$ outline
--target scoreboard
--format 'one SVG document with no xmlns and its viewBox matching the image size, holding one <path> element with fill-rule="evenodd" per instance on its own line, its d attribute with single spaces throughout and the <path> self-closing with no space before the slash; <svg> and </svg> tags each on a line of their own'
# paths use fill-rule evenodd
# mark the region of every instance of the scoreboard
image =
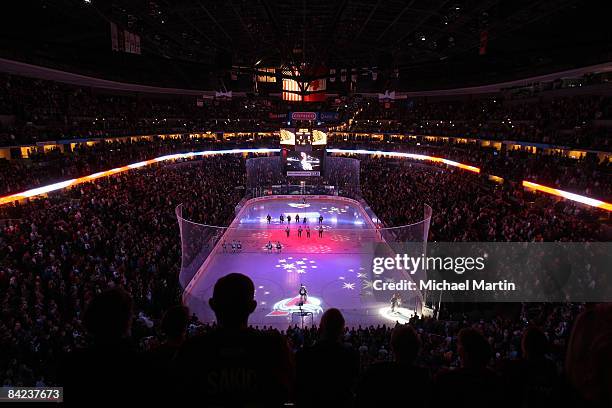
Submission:
<svg viewBox="0 0 612 408">
<path fill-rule="evenodd" d="M 302 128 L 280 129 L 280 143 L 282 148 L 281 155 L 285 172 L 287 176 L 301 177 L 306 176 L 316 177 L 322 175 L 325 167 L 325 163 L 327 139 L 327 134 L 324 130 L 318 129 Z"/>
</svg>

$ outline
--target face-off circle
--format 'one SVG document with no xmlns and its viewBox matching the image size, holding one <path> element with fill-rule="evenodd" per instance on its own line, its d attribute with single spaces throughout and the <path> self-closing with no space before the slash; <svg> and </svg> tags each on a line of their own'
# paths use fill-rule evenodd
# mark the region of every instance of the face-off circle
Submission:
<svg viewBox="0 0 612 408">
<path fill-rule="evenodd" d="M 321 305 L 322 303 L 320 299 L 312 296 L 308 296 L 300 307 L 302 300 L 302 296 L 296 296 L 296 297 L 284 299 L 275 303 L 271 312 L 266 316 L 275 317 L 286 317 L 296 313 L 306 312 L 315 315 L 321 314 L 323 310 Z"/>
</svg>

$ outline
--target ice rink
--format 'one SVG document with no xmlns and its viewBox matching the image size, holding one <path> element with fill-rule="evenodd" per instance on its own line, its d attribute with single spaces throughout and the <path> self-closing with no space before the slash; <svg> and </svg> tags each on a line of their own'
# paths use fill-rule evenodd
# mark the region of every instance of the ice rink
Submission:
<svg viewBox="0 0 612 408">
<path fill-rule="evenodd" d="M 390 294 L 373 291 L 371 265 L 374 245 L 383 241 L 371 218 L 357 201 L 344 198 L 319 196 L 305 200 L 300 196 L 275 196 L 248 200 L 187 288 L 186 302 L 202 321 L 212 322 L 214 317 L 208 305 L 214 284 L 218 278 L 232 272 L 238 272 L 250 276 L 255 284 L 258 307 L 249 320 L 252 325 L 266 325 L 284 329 L 289 324 L 301 324 L 299 287 L 303 283 L 308 291 L 308 298 L 301 310 L 313 313 L 304 317 L 304 324 L 317 323 L 323 310 L 334 307 L 342 310 L 348 325 L 391 324 L 409 319 L 412 308 L 409 299 L 404 299 L 403 307 L 392 314 L 389 310 Z M 283 250 L 270 250 L 266 247 L 269 241 L 274 247 L 279 241 Z M 241 244 L 242 250 L 232 249 L 232 242 Z M 281 213 L 286 217 L 282 224 L 279 218 Z M 271 215 L 271 223 L 267 222 L 267 215 Z M 306 228 L 310 228 L 310 237 L 307 236 Z M 324 230 L 319 237 L 319 226 Z M 304 231 L 298 236 L 299 226 Z M 291 222 L 287 222 L 287 216 L 291 216 Z M 320 215 L 324 220 L 319 223 Z"/>
</svg>

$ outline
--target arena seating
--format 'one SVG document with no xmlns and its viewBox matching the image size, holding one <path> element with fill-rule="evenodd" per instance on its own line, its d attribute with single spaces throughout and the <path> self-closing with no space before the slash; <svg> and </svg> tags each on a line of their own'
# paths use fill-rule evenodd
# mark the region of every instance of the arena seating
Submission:
<svg viewBox="0 0 612 408">
<path fill-rule="evenodd" d="M 438 102 L 420 101 L 397 101 L 388 108 L 379 103 L 361 103 L 351 125 L 343 130 L 358 132 L 395 132 L 470 137 L 499 140 L 516 140 L 606 150 L 610 150 L 609 139 L 610 130 L 604 125 L 596 125 L 597 121 L 609 119 L 612 114 L 610 107 L 610 98 L 601 96 L 543 97 L 520 98 L 514 99 L 499 95 L 485 98 L 442 101 Z"/>
<path fill-rule="evenodd" d="M 157 358 L 156 350 L 169 340 L 161 322 L 164 312 L 178 301 L 180 293 L 176 279 L 180 254 L 176 239 L 178 232 L 172 209 L 179 203 L 185 203 L 191 218 L 202 222 L 220 225 L 231 220 L 233 207 L 241 197 L 234 185 L 244 185 L 244 159 L 230 156 L 220 156 L 133 171 L 87 184 L 46 198 L 0 207 L 1 219 L 5 220 L 1 230 L 0 275 L 2 314 L 1 334 L 3 353 L 1 369 L 3 383 L 16 385 L 57 384 L 60 378 L 54 368 L 60 366 L 64 354 L 91 344 L 82 315 L 94 297 L 110 288 L 124 288 L 133 298 L 134 312 L 130 350 L 144 360 Z M 514 241 L 599 240 L 597 213 L 567 203 L 552 205 L 544 199 L 537 205 L 517 190 L 481 187 L 478 177 L 438 168 L 411 168 L 411 163 L 371 158 L 362 161 L 362 193 L 383 220 L 391 225 L 410 221 L 410 210 L 424 201 L 435 207 L 431 239 L 453 241 Z M 492 356 L 483 363 L 491 370 L 489 381 L 519 381 L 518 387 L 531 387 L 526 378 L 519 378 L 505 365 L 531 358 L 520 346 L 524 318 L 529 315 L 531 323 L 545 333 L 546 358 L 559 367 L 563 362 L 572 322 L 584 306 L 572 304 L 556 305 L 535 305 L 511 316 L 475 313 L 448 315 L 436 320 L 415 317 L 410 324 L 418 331 L 421 345 L 415 364 L 425 366 L 435 379 L 431 386 L 442 389 L 422 398 L 436 404 L 434 397 L 454 385 L 442 373 L 460 365 L 457 337 L 463 328 L 474 328 L 486 338 Z M 361 369 L 350 373 L 357 382 L 358 372 L 365 373 L 376 364 L 393 360 L 391 337 L 393 326 L 343 328 L 340 342 L 358 354 Z M 291 327 L 281 333 L 266 327 L 253 329 L 268 333 L 272 330 L 288 342 L 293 351 L 312 345 L 317 338 L 316 329 Z M 212 330 L 192 317 L 187 330 L 187 337 Z M 556 387 L 560 377 L 551 373 L 545 386 Z M 441 188 L 447 193 L 442 196 L 437 193 Z M 388 177 L 391 171 L 399 176 Z"/>
<path fill-rule="evenodd" d="M 484 174 L 494 175 L 515 182 L 527 180 L 606 201 L 612 198 L 610 178 L 610 163 L 608 159 L 599 160 L 596 156 L 573 158 L 561 155 L 510 151 L 501 154 L 494 148 L 481 146 L 475 143 L 462 143 L 425 141 L 421 143 L 409 142 L 386 143 L 345 141 L 337 137 L 330 142 L 330 147 L 343 148 L 360 148 L 422 154 L 445 158 L 480 167 Z M 0 160 L 0 196 L 19 192 L 47 184 L 90 174 L 167 154 L 230 148 L 270 147 L 273 142 L 268 137 L 257 140 L 237 139 L 232 141 L 216 142 L 214 138 L 193 139 L 187 135 L 173 138 L 148 140 L 117 139 L 113 141 L 102 141 L 93 145 L 77 144 L 72 152 L 63 152 L 58 149 L 33 151 L 28 158 L 5 161 Z"/>
<path fill-rule="evenodd" d="M 141 134 L 184 133 L 199 131 L 277 131 L 281 122 L 270 118 L 271 113 L 285 112 L 293 110 L 291 103 L 263 97 L 239 97 L 229 100 L 203 99 L 192 96 L 144 95 L 137 97 L 68 85 L 57 82 L 1 74 L 0 79 L 0 114 L 14 117 L 10 123 L 0 126 L 0 145 L 22 145 L 39 141 L 91 137 L 128 136 Z M 606 96 L 586 96 L 582 95 L 558 97 L 534 96 L 529 98 L 501 94 L 472 99 L 460 98 L 438 101 L 417 97 L 384 102 L 371 98 L 343 97 L 339 103 L 332 101 L 322 102 L 310 108 L 321 111 L 335 111 L 339 113 L 340 129 L 350 132 L 404 133 L 466 137 L 499 140 L 515 140 L 609 151 L 610 128 L 606 121 L 611 118 L 610 98 Z"/>
<path fill-rule="evenodd" d="M 29 0 L 2 4 L 0 31 L 0 402 L 61 403 L 71 406 L 184 406 L 220 408 L 322 407 L 515 408 L 612 408 L 612 74 L 610 15 L 602 2 L 453 0 L 337 1 L 324 0 L 228 1 Z"/>
</svg>

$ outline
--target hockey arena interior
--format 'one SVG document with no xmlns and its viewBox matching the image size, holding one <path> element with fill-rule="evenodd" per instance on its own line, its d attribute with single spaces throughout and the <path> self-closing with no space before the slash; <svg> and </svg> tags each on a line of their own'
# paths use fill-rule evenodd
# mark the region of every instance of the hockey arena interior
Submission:
<svg viewBox="0 0 612 408">
<path fill-rule="evenodd" d="M 567 0 L 381 0 L 375 1 L 27 0 L 1 6 L 0 54 L 0 401 L 38 404 L 193 403 L 206 407 L 376 407 L 399 406 L 608 407 L 612 405 L 612 34 L 606 2 Z"/>
</svg>

